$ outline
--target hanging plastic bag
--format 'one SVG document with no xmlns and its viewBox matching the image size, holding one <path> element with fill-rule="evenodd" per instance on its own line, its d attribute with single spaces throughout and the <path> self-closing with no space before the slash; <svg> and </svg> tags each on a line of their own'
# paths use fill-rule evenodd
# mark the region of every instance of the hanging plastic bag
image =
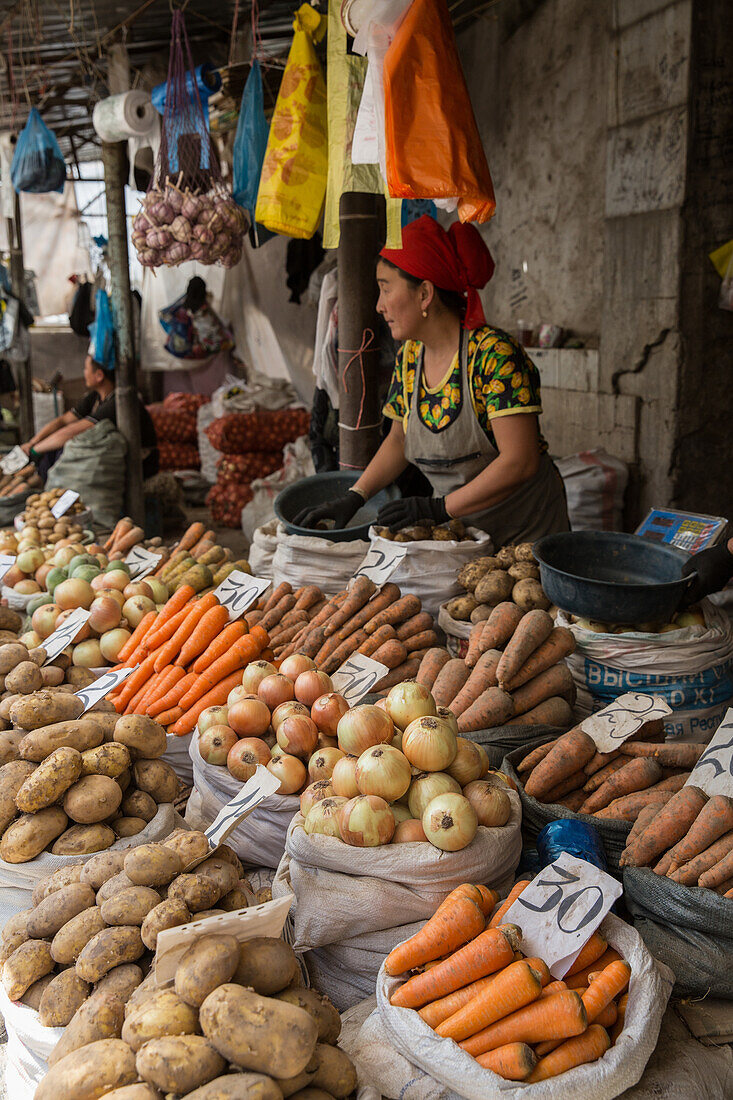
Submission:
<svg viewBox="0 0 733 1100">
<path fill-rule="evenodd" d="M 261 172 L 267 146 L 269 128 L 265 117 L 262 78 L 258 60 L 254 59 L 242 95 L 239 118 L 233 146 L 233 193 L 235 201 L 247 211 L 253 221 Z"/>
<path fill-rule="evenodd" d="M 368 67 L 355 127 L 352 148 L 352 159 L 355 164 L 379 164 L 382 177 L 387 179 L 383 70 L 386 53 L 408 8 L 414 0 L 374 0 L 368 16 L 359 28 L 353 43 L 353 53 L 367 55 Z"/>
<path fill-rule="evenodd" d="M 193 311 L 186 308 L 186 293 L 168 306 L 159 311 L 159 321 L 167 336 L 165 343 L 165 350 L 176 358 L 202 360 L 222 351 L 230 350 L 234 345 L 232 334 L 215 311 L 205 303 L 200 309 Z"/>
<path fill-rule="evenodd" d="M 256 219 L 271 231 L 307 240 L 313 236 L 321 219 L 327 182 L 328 150 L 326 88 L 322 70 L 313 45 L 324 36 L 327 20 L 306 2 L 296 12 L 293 26 L 295 32 L 272 120 L 256 206 Z"/>
<path fill-rule="evenodd" d="M 89 355 L 106 370 L 114 371 L 116 364 L 115 334 L 111 306 L 107 293 L 100 288 L 96 293 L 95 304 L 95 320 L 89 328 L 90 336 Z"/>
<path fill-rule="evenodd" d="M 461 221 L 486 222 L 493 214 L 496 206 L 491 178 L 457 50 L 447 0 L 414 0 L 397 31 L 384 59 L 385 128 L 387 148 L 387 182 L 390 195 L 403 198 L 433 198 L 439 206 L 443 200 L 458 196 L 458 213 Z"/>
<path fill-rule="evenodd" d="M 11 168 L 11 180 L 16 192 L 45 193 L 54 191 L 62 193 L 64 189 L 66 176 L 66 166 L 55 135 L 46 125 L 36 109 L 32 108 L 25 126 L 18 137 Z"/>
</svg>

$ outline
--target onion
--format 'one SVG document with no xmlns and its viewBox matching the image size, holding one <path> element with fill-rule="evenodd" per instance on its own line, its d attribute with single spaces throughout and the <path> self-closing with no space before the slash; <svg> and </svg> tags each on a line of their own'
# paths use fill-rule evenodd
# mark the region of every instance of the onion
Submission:
<svg viewBox="0 0 733 1100">
<path fill-rule="evenodd" d="M 89 609 L 95 597 L 95 592 L 89 583 L 80 579 L 67 579 L 58 584 L 53 591 L 54 601 L 62 611 L 80 608 Z"/>
<path fill-rule="evenodd" d="M 453 713 L 448 707 L 437 707 L 437 716 L 447 722 L 456 737 L 459 737 L 459 731 L 457 719 Z"/>
<path fill-rule="evenodd" d="M 390 745 L 384 744 L 369 748 L 359 756 L 356 767 L 356 781 L 360 793 L 364 795 L 377 795 L 389 802 L 393 802 L 405 794 L 410 786 L 412 777 L 409 762 L 401 752 Z"/>
<path fill-rule="evenodd" d="M 271 748 L 271 760 L 279 759 L 284 755 L 286 755 L 281 748 L 276 742 Z"/>
<path fill-rule="evenodd" d="M 80 642 L 73 647 L 72 664 L 76 667 L 81 667 L 89 669 L 98 667 L 103 664 L 104 659 L 97 639 L 91 639 Z"/>
<path fill-rule="evenodd" d="M 271 717 L 269 709 L 262 700 L 255 698 L 253 699 L 240 699 L 229 707 L 228 723 L 239 737 L 261 737 L 269 729 Z"/>
<path fill-rule="evenodd" d="M 399 825 L 401 821 L 409 820 L 413 820 L 413 819 L 408 807 L 399 802 L 391 804 L 391 807 L 396 824 Z"/>
<path fill-rule="evenodd" d="M 317 749 L 312 755 L 308 763 L 308 774 L 311 781 L 314 782 L 321 780 L 330 780 L 332 776 L 334 768 L 337 762 L 344 757 L 343 752 L 337 748 Z"/>
<path fill-rule="evenodd" d="M 250 662 L 244 670 L 241 681 L 242 685 L 249 692 L 257 693 L 260 682 L 266 677 L 277 672 L 277 668 L 268 661 L 261 660 L 259 661 Z"/>
<path fill-rule="evenodd" d="M 313 660 L 303 654 L 297 653 L 284 659 L 281 664 L 279 671 L 294 682 L 301 673 L 316 668 L 315 664 Z"/>
<path fill-rule="evenodd" d="M 224 706 L 211 706 L 202 711 L 199 717 L 197 725 L 200 734 L 204 733 L 213 726 L 218 725 L 228 725 L 228 708 L 225 704 Z"/>
<path fill-rule="evenodd" d="M 257 695 L 240 684 L 234 687 L 230 692 L 227 698 L 227 705 L 232 706 L 237 702 L 246 699 L 258 699 Z"/>
<path fill-rule="evenodd" d="M 396 730 L 395 734 L 390 743 L 392 746 L 402 752 L 402 746 L 403 732 L 399 730 Z"/>
<path fill-rule="evenodd" d="M 311 669 L 300 673 L 295 682 L 294 689 L 296 698 L 310 708 L 320 696 L 333 690 L 332 680 L 326 673 L 315 669 Z"/>
<path fill-rule="evenodd" d="M 501 770 L 495 769 L 488 767 L 485 777 L 488 780 L 495 779 L 507 787 L 517 792 L 517 786 L 515 781 L 509 776 Z"/>
<path fill-rule="evenodd" d="M 318 733 L 316 726 L 309 717 L 301 715 L 290 715 L 280 724 L 276 733 L 277 741 L 285 753 L 296 756 L 309 758 L 317 747 Z"/>
<path fill-rule="evenodd" d="M 238 740 L 234 731 L 224 724 L 210 726 L 205 732 L 199 734 L 198 747 L 202 759 L 208 764 L 226 766 L 228 753 Z"/>
<path fill-rule="evenodd" d="M 505 825 L 511 814 L 511 802 L 506 790 L 482 780 L 477 780 L 468 784 L 463 791 L 464 797 L 470 802 L 477 816 L 478 824 L 487 827 L 500 827 Z"/>
<path fill-rule="evenodd" d="M 302 715 L 309 718 L 309 712 L 307 707 L 300 703 L 294 700 L 289 700 L 276 707 L 272 714 L 271 724 L 274 731 L 276 733 L 281 723 L 288 717 L 292 715 Z"/>
<path fill-rule="evenodd" d="M 259 737 L 245 737 L 240 739 L 238 744 L 247 746 L 253 752 L 257 759 L 257 762 L 265 766 L 271 761 L 271 752 L 265 741 Z"/>
<path fill-rule="evenodd" d="M 273 756 L 267 768 L 280 782 L 278 793 L 282 795 L 294 794 L 300 790 L 306 782 L 307 774 L 304 764 L 296 757 L 283 753 L 277 757 Z"/>
<path fill-rule="evenodd" d="M 392 838 L 392 843 L 403 843 L 426 842 L 427 838 L 421 821 L 414 819 L 407 819 L 398 823 Z"/>
<path fill-rule="evenodd" d="M 226 762 L 229 772 L 237 779 L 244 783 L 248 781 L 255 773 L 257 766 L 260 762 L 258 756 L 247 743 L 248 739 L 243 739 L 236 742 L 229 751 Z"/>
<path fill-rule="evenodd" d="M 354 755 L 345 755 L 335 765 L 331 778 L 334 791 L 339 797 L 352 798 L 359 794 L 356 778 L 356 765 L 359 759 Z"/>
<path fill-rule="evenodd" d="M 407 680 L 392 687 L 387 695 L 386 704 L 386 709 L 396 726 L 404 731 L 412 721 L 423 716 L 436 716 L 436 704 L 429 689 L 413 680 Z"/>
<path fill-rule="evenodd" d="M 339 825 L 342 838 L 347 845 L 363 847 L 375 847 L 389 843 L 395 830 L 395 821 L 391 809 L 385 800 L 374 795 L 352 797 L 339 811 Z"/>
<path fill-rule="evenodd" d="M 31 628 L 44 640 L 50 636 L 55 630 L 57 620 L 62 611 L 55 603 L 41 605 L 35 610 L 31 618 Z"/>
<path fill-rule="evenodd" d="M 447 769 L 447 773 L 453 777 L 463 787 L 480 777 L 481 771 L 481 759 L 475 744 L 461 736 L 456 739 L 457 752 L 453 761 Z"/>
<path fill-rule="evenodd" d="M 338 742 L 337 738 L 327 736 L 319 731 L 318 742 L 318 749 L 329 748 L 338 748 Z"/>
<path fill-rule="evenodd" d="M 479 778 L 483 778 L 488 772 L 490 768 L 490 761 L 487 753 L 483 745 L 476 743 L 476 747 L 480 757 L 481 763 L 481 772 Z"/>
<path fill-rule="evenodd" d="M 456 738 L 449 726 L 444 720 L 436 717 L 421 717 L 412 722 L 405 730 L 402 742 L 402 750 L 411 764 L 423 771 L 445 771 L 455 758 L 457 753 Z"/>
<path fill-rule="evenodd" d="M 100 638 L 100 650 L 105 660 L 111 663 L 118 663 L 120 650 L 124 647 L 131 636 L 131 632 L 123 628 L 117 627 L 102 634 Z"/>
<path fill-rule="evenodd" d="M 392 720 L 386 713 L 376 706 L 365 704 L 352 709 L 342 716 L 338 723 L 337 732 L 339 747 L 348 754 L 359 755 L 367 749 L 378 744 L 388 743 L 394 735 L 394 728 Z"/>
<path fill-rule="evenodd" d="M 347 799 L 342 797 L 330 797 L 313 804 L 304 822 L 305 832 L 310 835 L 315 834 L 330 836 L 341 839 L 338 820 L 341 808 L 346 804 Z"/>
<path fill-rule="evenodd" d="M 261 681 L 257 689 L 258 697 L 273 711 L 283 702 L 294 700 L 294 686 L 288 678 L 277 673 L 267 676 Z"/>
<path fill-rule="evenodd" d="M 319 780 L 309 785 L 303 792 L 300 797 L 300 812 L 305 818 L 314 804 L 322 800 L 330 797 L 334 797 L 335 793 L 329 780 Z"/>
<path fill-rule="evenodd" d="M 422 818 L 422 823 L 427 839 L 439 849 L 445 851 L 458 851 L 468 846 L 475 837 L 478 826 L 477 815 L 472 805 L 463 795 L 450 792 L 438 796 L 432 800 L 425 809 Z"/>
<path fill-rule="evenodd" d="M 125 601 L 122 610 L 122 615 L 133 629 L 137 627 L 145 616 L 151 612 L 157 609 L 152 599 L 144 596 L 135 596 Z"/>
<path fill-rule="evenodd" d="M 421 819 L 426 807 L 433 798 L 445 793 L 460 793 L 460 786 L 453 778 L 445 773 L 437 772 L 423 772 L 413 778 L 408 794 L 408 804 L 411 815 L 415 818 Z"/>
<path fill-rule="evenodd" d="M 311 706 L 311 717 L 321 732 L 331 737 L 336 737 L 339 720 L 350 708 L 348 703 L 343 696 L 336 692 L 329 692 L 318 697 Z"/>
<path fill-rule="evenodd" d="M 117 601 L 107 596 L 98 596 L 93 601 L 90 607 L 90 616 L 88 620 L 91 629 L 101 634 L 118 627 L 122 616 L 120 607 Z"/>
</svg>

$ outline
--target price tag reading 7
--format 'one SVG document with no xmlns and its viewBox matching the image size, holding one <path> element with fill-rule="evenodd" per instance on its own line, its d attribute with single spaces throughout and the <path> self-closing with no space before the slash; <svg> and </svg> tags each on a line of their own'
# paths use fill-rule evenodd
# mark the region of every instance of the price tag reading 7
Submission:
<svg viewBox="0 0 733 1100">
<path fill-rule="evenodd" d="M 124 667 L 120 669 L 106 672 L 89 686 L 75 693 L 84 703 L 82 714 L 87 712 L 91 708 L 111 691 L 129 678 L 139 665 L 132 667 Z"/>
<path fill-rule="evenodd" d="M 141 580 L 155 570 L 162 556 L 146 549 L 140 546 L 135 546 L 128 554 L 125 560 L 130 569 L 130 576 L 136 580 Z"/>
<path fill-rule="evenodd" d="M 599 752 L 604 753 L 612 751 L 647 724 L 660 718 L 665 718 L 673 712 L 666 702 L 660 698 L 639 692 L 629 692 L 620 696 L 612 703 L 583 721 L 580 728 L 592 738 Z"/>
<path fill-rule="evenodd" d="M 685 785 L 697 786 L 709 796 L 718 795 L 733 796 L 733 707 L 727 711 L 726 716 L 692 771 Z"/>
<path fill-rule="evenodd" d="M 214 591 L 214 595 L 221 604 L 227 608 L 230 620 L 234 620 L 244 614 L 248 609 L 272 583 L 269 579 L 255 577 L 235 569 Z"/>
<path fill-rule="evenodd" d="M 0 469 L 4 475 L 11 475 L 25 468 L 30 462 L 29 458 L 20 446 L 15 445 L 0 461 Z"/>
<path fill-rule="evenodd" d="M 389 671 L 387 666 L 362 654 L 356 654 L 341 665 L 332 677 L 333 688 L 346 699 L 349 704 L 355 706 Z"/>
<path fill-rule="evenodd" d="M 554 978 L 560 979 L 566 974 L 584 945 L 622 893 L 621 884 L 591 864 L 564 852 L 556 861 L 541 872 L 516 900 L 504 916 L 504 922 L 517 924 L 522 929 L 522 950 L 525 955 L 542 957 L 547 963 Z"/>
<path fill-rule="evenodd" d="M 405 543 L 389 544 L 384 548 L 372 546 L 356 571 L 355 576 L 365 576 L 379 587 L 386 583 L 403 560 L 407 552 L 407 547 Z"/>
<path fill-rule="evenodd" d="M 78 608 L 72 612 L 69 617 L 42 643 L 47 655 L 45 665 L 60 655 L 75 639 L 91 615 L 91 611 Z"/>
</svg>

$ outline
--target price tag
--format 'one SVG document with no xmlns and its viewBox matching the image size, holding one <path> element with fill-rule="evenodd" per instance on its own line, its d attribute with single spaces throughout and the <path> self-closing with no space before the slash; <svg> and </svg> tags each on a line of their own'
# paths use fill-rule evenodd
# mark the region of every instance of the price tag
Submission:
<svg viewBox="0 0 733 1100">
<path fill-rule="evenodd" d="M 504 923 L 514 923 L 522 929 L 522 952 L 529 957 L 538 956 L 546 961 L 554 978 L 561 979 L 572 965 L 583 946 L 599 925 L 623 891 L 622 884 L 583 859 L 564 853 L 539 874 L 514 902 L 502 919 Z"/>
<path fill-rule="evenodd" d="M 663 719 L 672 714 L 672 709 L 660 698 L 637 692 L 628 692 L 618 697 L 613 703 L 592 715 L 580 724 L 580 728 L 593 739 L 600 753 L 610 752 L 642 728 L 646 724 L 659 719 Z"/>
<path fill-rule="evenodd" d="M 15 563 L 15 557 L 7 554 L 0 554 L 0 582 L 9 570 Z"/>
<path fill-rule="evenodd" d="M 365 576 L 379 587 L 386 583 L 406 556 L 408 546 L 404 543 L 389 543 L 385 548 L 372 546 L 355 573 L 355 576 Z"/>
<path fill-rule="evenodd" d="M 733 707 L 727 711 L 726 716 L 692 771 L 685 785 L 697 786 L 709 796 L 718 794 L 733 797 Z"/>
<path fill-rule="evenodd" d="M 205 831 L 210 847 L 214 849 L 223 843 L 237 825 L 265 798 L 277 792 L 281 783 L 268 769 L 261 765 L 257 765 L 256 772 L 233 798 L 224 806 L 210 826 Z"/>
<path fill-rule="evenodd" d="M 229 575 L 213 592 L 220 604 L 226 607 L 232 621 L 244 614 L 249 608 L 272 583 L 269 579 L 252 576 L 240 570 L 234 570 Z"/>
<path fill-rule="evenodd" d="M 15 445 L 0 461 L 0 468 L 5 475 L 11 475 L 25 468 L 30 462 L 29 458 L 20 446 Z"/>
<path fill-rule="evenodd" d="M 66 490 L 58 500 L 51 508 L 52 515 L 57 519 L 61 518 L 75 502 L 79 497 L 79 493 L 72 490 Z"/>
<path fill-rule="evenodd" d="M 129 678 L 139 665 L 131 667 L 124 667 L 118 670 L 106 672 L 91 685 L 75 693 L 84 703 L 83 715 L 111 691 Z"/>
<path fill-rule="evenodd" d="M 350 705 L 354 706 L 389 672 L 388 667 L 370 657 L 358 653 L 346 660 L 332 676 L 333 689 L 344 697 Z"/>
<path fill-rule="evenodd" d="M 92 613 L 79 607 L 49 636 L 43 644 L 47 657 L 44 664 L 51 662 L 63 652 L 75 639 Z"/>
<path fill-rule="evenodd" d="M 136 580 L 141 580 L 155 570 L 162 557 L 162 554 L 157 554 L 140 546 L 136 546 L 130 551 L 125 559 L 125 563 L 130 567 L 130 577 Z"/>
</svg>

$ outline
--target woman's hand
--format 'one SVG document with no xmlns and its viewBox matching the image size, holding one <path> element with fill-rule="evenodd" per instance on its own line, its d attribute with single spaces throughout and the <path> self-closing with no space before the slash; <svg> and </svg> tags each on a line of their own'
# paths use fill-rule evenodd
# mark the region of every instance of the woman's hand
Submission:
<svg viewBox="0 0 733 1100">
<path fill-rule="evenodd" d="M 297 513 L 292 521 L 294 525 L 305 528 L 315 529 L 319 523 L 333 519 L 335 529 L 344 529 L 365 502 L 360 495 L 349 489 L 343 496 L 337 497 L 323 505 L 313 508 L 306 508 Z"/>
<path fill-rule="evenodd" d="M 406 526 L 419 525 L 421 521 L 427 520 L 431 524 L 442 524 L 447 522 L 450 518 L 445 506 L 445 497 L 429 497 L 413 496 L 392 501 L 382 506 L 377 517 L 377 522 L 383 526 L 388 526 L 394 534 Z"/>
</svg>

